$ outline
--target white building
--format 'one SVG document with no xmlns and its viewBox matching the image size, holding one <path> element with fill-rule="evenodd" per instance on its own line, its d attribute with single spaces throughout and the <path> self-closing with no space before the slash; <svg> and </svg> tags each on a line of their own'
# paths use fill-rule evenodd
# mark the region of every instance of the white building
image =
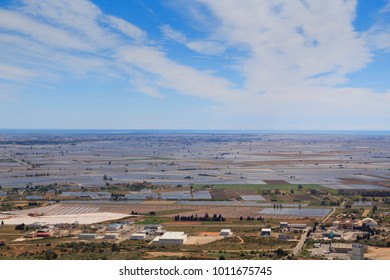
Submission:
<svg viewBox="0 0 390 280">
<path fill-rule="evenodd" d="M 162 245 L 171 245 L 169 244 L 175 245 L 179 245 L 184 244 L 187 240 L 188 235 L 183 232 L 176 232 L 168 231 L 161 236 L 157 236 L 153 241 L 153 243 L 154 243 Z"/>
<path fill-rule="evenodd" d="M 138 232 L 137 233 L 133 233 L 130 237 L 130 240 L 145 240 L 147 235 L 145 234 L 147 233 Z"/>
<path fill-rule="evenodd" d="M 160 230 L 162 229 L 162 225 L 158 224 L 149 224 L 144 226 L 144 230 L 151 230 L 155 231 Z"/>
<path fill-rule="evenodd" d="M 288 228 L 289 224 L 288 226 L 288 222 L 280 222 L 280 227 L 279 225 L 280 229 Z"/>
<path fill-rule="evenodd" d="M 233 235 L 233 234 L 231 230 L 232 229 L 222 229 L 219 234 L 219 236 L 228 237 L 234 236 Z"/>
<path fill-rule="evenodd" d="M 266 236 L 264 237 L 271 236 L 271 228 L 262 228 L 261 231 L 260 236 Z"/>
<path fill-rule="evenodd" d="M 360 244 L 352 244 L 352 255 L 351 259 L 354 260 L 364 260 L 364 245 Z"/>
</svg>

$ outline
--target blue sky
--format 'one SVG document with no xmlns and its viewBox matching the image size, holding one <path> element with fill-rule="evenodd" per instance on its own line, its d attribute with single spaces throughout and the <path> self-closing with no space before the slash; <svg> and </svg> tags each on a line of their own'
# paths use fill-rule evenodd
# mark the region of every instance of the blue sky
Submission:
<svg viewBox="0 0 390 280">
<path fill-rule="evenodd" d="M 177 0 L 153 1 L 131 0 L 126 1 L 42 0 L 8 1 L 0 0 L 0 128 L 159 129 L 328 130 L 390 130 L 390 0 L 369 1 L 337 0 L 322 1 L 312 0 L 241 0 L 197 0 L 193 1 Z"/>
</svg>

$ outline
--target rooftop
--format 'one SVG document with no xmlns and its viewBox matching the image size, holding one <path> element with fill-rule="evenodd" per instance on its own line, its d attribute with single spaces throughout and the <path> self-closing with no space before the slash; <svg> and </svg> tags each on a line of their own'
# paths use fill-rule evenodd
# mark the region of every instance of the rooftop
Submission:
<svg viewBox="0 0 390 280">
<path fill-rule="evenodd" d="M 188 235 L 183 232 L 178 232 L 168 231 L 161 236 L 160 241 L 161 239 L 168 240 L 174 240 L 186 238 L 187 236 Z"/>
</svg>

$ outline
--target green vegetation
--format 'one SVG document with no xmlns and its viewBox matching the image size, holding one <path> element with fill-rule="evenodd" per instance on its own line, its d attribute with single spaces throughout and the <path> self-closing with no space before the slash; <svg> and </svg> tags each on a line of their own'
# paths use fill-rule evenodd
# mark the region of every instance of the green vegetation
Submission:
<svg viewBox="0 0 390 280">
<path fill-rule="evenodd" d="M 168 221 L 172 221 L 172 218 L 164 217 L 152 216 L 148 216 L 150 217 L 145 217 L 145 220 L 136 222 L 136 224 L 160 224 Z"/>
</svg>

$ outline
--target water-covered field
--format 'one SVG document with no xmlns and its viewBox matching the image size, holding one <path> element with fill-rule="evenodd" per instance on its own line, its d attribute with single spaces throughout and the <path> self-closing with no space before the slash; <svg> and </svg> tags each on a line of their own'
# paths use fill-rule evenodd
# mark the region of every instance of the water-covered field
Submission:
<svg viewBox="0 0 390 280">
<path fill-rule="evenodd" d="M 146 181 L 157 185 L 224 184 L 264 184 L 268 181 L 296 184 L 319 184 L 333 188 L 358 189 L 383 189 L 390 186 L 390 136 L 360 135 L 262 134 L 250 133 L 106 133 L 102 132 L 76 133 L 63 131 L 56 133 L 51 132 L 39 133 L 0 133 L 0 185 L 4 187 L 23 187 L 27 184 L 38 185 L 59 183 L 66 184 L 73 184 L 85 187 L 103 186 L 107 183 L 112 184 L 138 182 Z M 167 194 L 167 199 L 176 194 Z"/>
</svg>

